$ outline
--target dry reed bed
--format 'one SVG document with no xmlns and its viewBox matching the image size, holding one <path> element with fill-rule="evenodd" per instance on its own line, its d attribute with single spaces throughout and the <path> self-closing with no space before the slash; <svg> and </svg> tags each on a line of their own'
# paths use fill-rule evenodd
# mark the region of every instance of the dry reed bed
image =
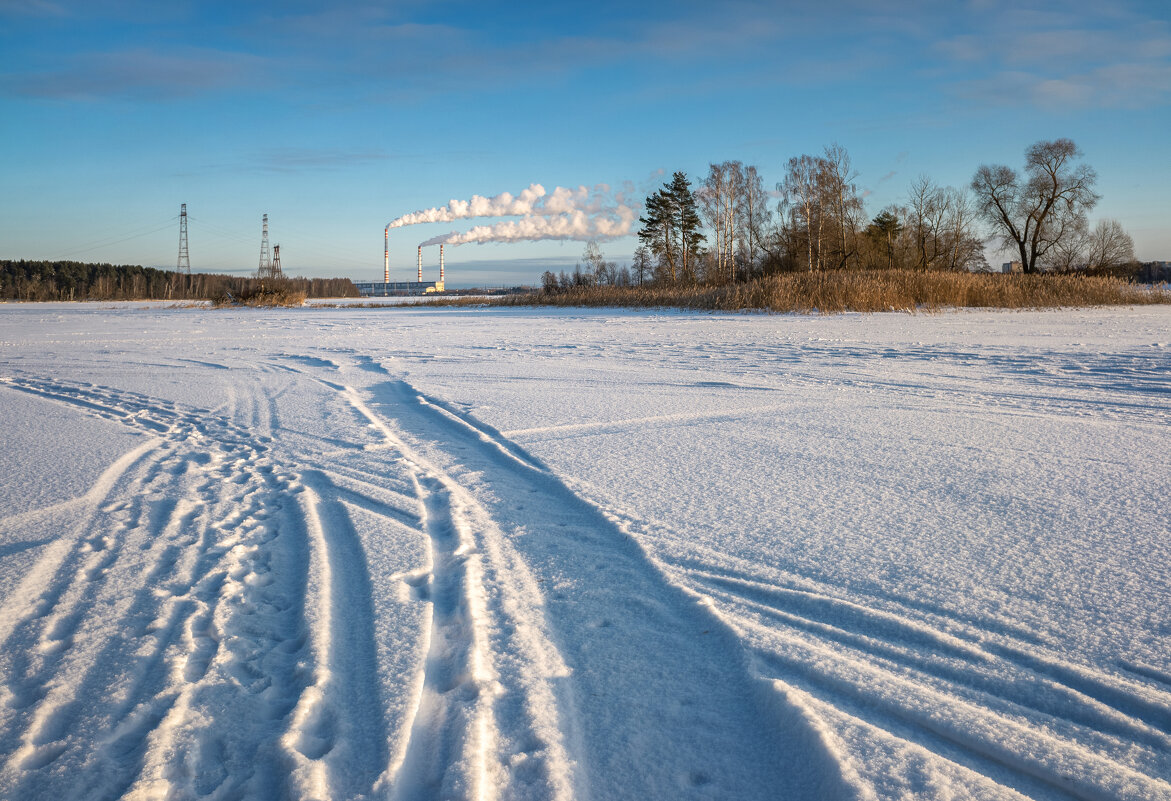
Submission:
<svg viewBox="0 0 1171 801">
<path fill-rule="evenodd" d="M 895 271 L 834 272 L 778 274 L 749 282 L 712 287 L 579 287 L 560 292 L 489 298 L 439 298 L 420 305 L 595 306 L 644 308 L 667 307 L 716 311 L 761 310 L 776 312 L 822 313 L 898 311 L 910 312 L 969 307 L 1029 309 L 1113 305 L 1141 305 L 1171 303 L 1171 293 L 1127 283 L 1117 278 L 1076 275 L 1015 275 L 968 273 Z"/>
<path fill-rule="evenodd" d="M 267 288 L 263 286 L 259 288 L 242 292 L 234 296 L 230 294 L 215 297 L 212 301 L 213 308 L 238 307 L 298 307 L 304 305 L 308 292 L 280 286 Z"/>
</svg>

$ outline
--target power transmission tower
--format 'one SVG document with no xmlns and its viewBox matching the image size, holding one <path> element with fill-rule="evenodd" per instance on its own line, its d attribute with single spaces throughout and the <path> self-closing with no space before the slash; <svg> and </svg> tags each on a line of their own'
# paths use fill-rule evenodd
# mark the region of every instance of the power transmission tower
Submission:
<svg viewBox="0 0 1171 801">
<path fill-rule="evenodd" d="M 267 214 L 264 214 L 262 220 L 262 239 L 259 264 L 257 275 L 260 278 L 266 277 L 271 268 L 271 263 L 269 255 L 268 221 Z"/>
<path fill-rule="evenodd" d="M 177 266 L 177 272 L 184 272 L 188 274 L 191 272 L 190 265 L 188 247 L 188 233 L 186 203 L 181 204 L 180 223 L 180 233 Z"/>
<path fill-rule="evenodd" d="M 283 279 L 283 275 L 280 262 L 279 243 L 273 246 L 273 257 L 271 266 L 267 277 L 274 279 Z"/>
</svg>

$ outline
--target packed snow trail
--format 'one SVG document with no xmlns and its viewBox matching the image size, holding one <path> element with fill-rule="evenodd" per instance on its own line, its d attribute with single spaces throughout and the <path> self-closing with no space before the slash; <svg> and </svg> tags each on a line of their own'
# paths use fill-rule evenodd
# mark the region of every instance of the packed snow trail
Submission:
<svg viewBox="0 0 1171 801">
<path fill-rule="evenodd" d="M 758 798 L 848 797 L 853 794 L 811 723 L 747 671 L 742 652 L 724 625 L 695 599 L 665 582 L 638 547 L 609 520 L 518 449 L 398 380 L 371 387 L 374 402 L 362 410 L 385 416 L 399 433 L 384 428 L 385 436 L 427 469 L 428 477 L 469 512 L 467 522 L 453 521 L 464 538 L 463 547 L 478 550 L 493 568 L 498 560 L 523 562 L 528 596 L 509 598 L 520 589 L 497 569 L 494 581 L 480 589 L 488 596 L 485 625 L 500 642 L 495 652 L 503 656 L 517 651 L 508 641 L 522 626 L 540 623 L 559 652 L 542 660 L 565 665 L 544 696 L 558 698 L 561 729 L 575 767 L 574 786 L 582 796 L 600 798 L 647 798 L 670 786 L 682 795 L 697 788 L 715 797 Z M 508 664 L 496 658 L 494 690 L 502 696 L 496 721 L 505 740 L 496 744 L 495 762 L 507 765 L 527 756 L 523 740 L 507 734 L 517 727 L 510 698 L 522 696 L 534 676 L 530 663 Z M 541 726 L 534 719 L 519 728 L 532 732 Z M 558 709 L 538 710 L 537 715 L 552 717 Z"/>
</svg>

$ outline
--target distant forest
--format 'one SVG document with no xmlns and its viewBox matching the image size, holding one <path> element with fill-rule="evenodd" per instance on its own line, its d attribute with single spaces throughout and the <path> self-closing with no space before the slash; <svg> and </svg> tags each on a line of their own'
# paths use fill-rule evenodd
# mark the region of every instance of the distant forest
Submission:
<svg viewBox="0 0 1171 801">
<path fill-rule="evenodd" d="M 209 300 L 229 295 L 238 296 L 255 290 L 262 283 L 259 279 L 218 274 L 194 273 L 190 274 L 133 265 L 94 264 L 68 261 L 48 261 L 0 260 L 0 299 L 33 301 L 114 300 Z M 310 297 L 359 297 L 358 291 L 349 278 L 312 279 L 287 278 L 282 285 L 291 291 L 303 291 Z"/>
</svg>

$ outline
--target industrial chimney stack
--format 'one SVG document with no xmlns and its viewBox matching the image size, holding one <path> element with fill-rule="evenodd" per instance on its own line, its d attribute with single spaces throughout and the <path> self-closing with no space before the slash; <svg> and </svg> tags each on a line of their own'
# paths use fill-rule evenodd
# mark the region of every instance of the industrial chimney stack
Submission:
<svg viewBox="0 0 1171 801">
<path fill-rule="evenodd" d="M 439 282 L 441 286 L 444 285 L 444 245 L 440 243 L 440 259 L 439 264 L 440 268 L 439 277 Z"/>
<path fill-rule="evenodd" d="M 421 283 L 423 279 L 422 278 L 422 246 L 418 246 L 417 263 L 417 281 Z"/>
<path fill-rule="evenodd" d="M 388 244 L 389 228 L 389 223 L 384 230 L 384 283 L 389 283 L 389 248 Z"/>
</svg>

